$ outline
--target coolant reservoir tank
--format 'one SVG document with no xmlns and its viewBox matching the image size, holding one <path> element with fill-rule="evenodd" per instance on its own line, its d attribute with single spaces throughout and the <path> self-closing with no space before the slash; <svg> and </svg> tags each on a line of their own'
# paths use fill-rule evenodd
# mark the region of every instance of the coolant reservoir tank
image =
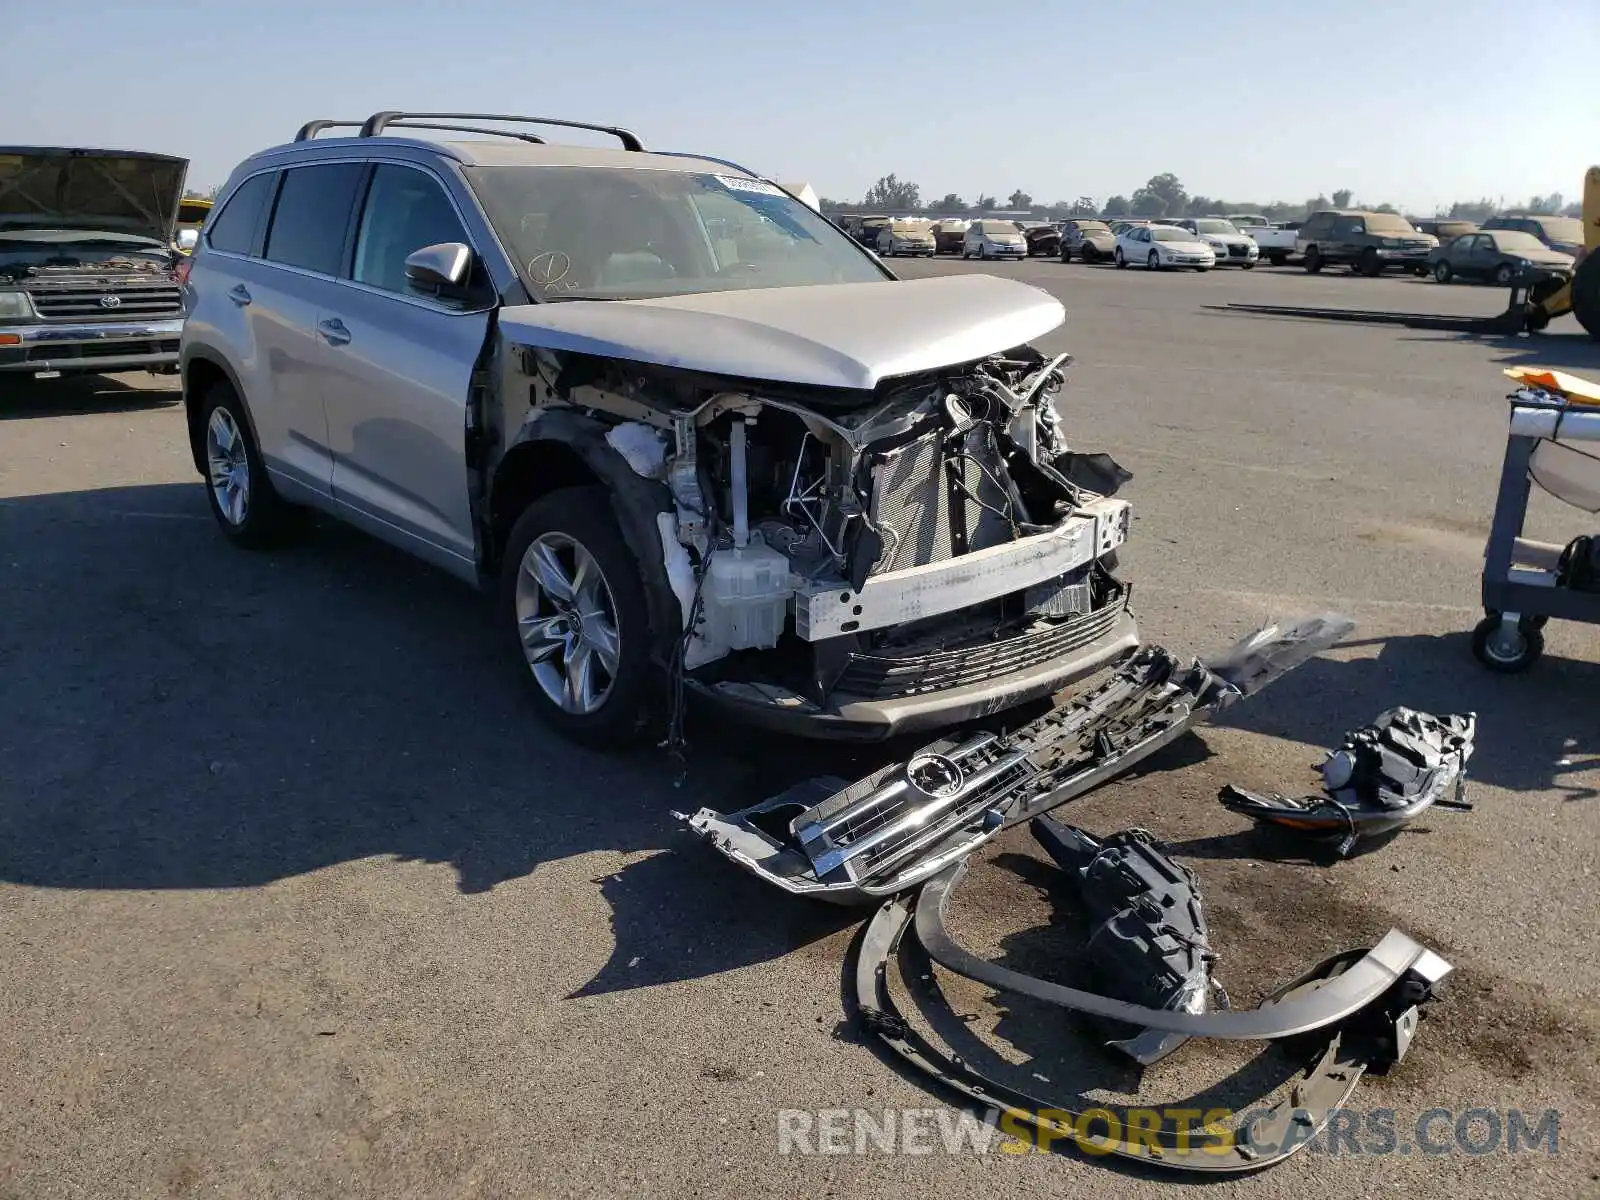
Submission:
<svg viewBox="0 0 1600 1200">
<path fill-rule="evenodd" d="M 704 585 L 705 636 L 706 640 L 733 650 L 770 648 L 776 645 L 786 622 L 788 600 L 792 592 L 789 561 L 785 555 L 766 545 L 759 532 L 753 532 L 746 546 L 716 550 L 711 556 Z"/>
</svg>

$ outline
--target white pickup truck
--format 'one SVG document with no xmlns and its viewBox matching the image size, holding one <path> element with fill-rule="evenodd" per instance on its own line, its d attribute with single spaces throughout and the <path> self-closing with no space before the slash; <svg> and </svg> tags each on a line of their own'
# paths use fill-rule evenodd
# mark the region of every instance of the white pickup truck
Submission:
<svg viewBox="0 0 1600 1200">
<path fill-rule="evenodd" d="M 1297 221 L 1273 223 L 1258 214 L 1231 214 L 1227 218 L 1244 234 L 1252 238 L 1260 249 L 1260 257 L 1274 266 L 1283 266 L 1294 253 L 1297 231 L 1301 223 Z"/>
</svg>

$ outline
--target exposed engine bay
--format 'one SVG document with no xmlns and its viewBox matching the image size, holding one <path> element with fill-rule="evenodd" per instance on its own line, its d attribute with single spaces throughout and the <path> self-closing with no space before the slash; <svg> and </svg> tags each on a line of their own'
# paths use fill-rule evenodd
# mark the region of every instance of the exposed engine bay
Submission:
<svg viewBox="0 0 1600 1200">
<path fill-rule="evenodd" d="M 985 689 L 957 719 L 1047 694 L 1126 653 L 1138 644 L 1123 585 L 1113 573 L 1114 553 L 1127 537 L 1130 505 L 1112 495 L 1130 476 L 1106 456 L 1075 453 L 1066 442 L 1055 405 L 1071 356 L 1044 357 L 1026 347 L 955 368 L 900 377 L 871 392 L 768 384 L 741 389 L 686 371 L 522 348 L 504 396 L 528 395 L 527 412 L 506 411 L 499 437 L 515 442 L 560 410 L 584 415 L 639 478 L 661 486 L 654 528 L 681 638 L 663 654 L 687 686 L 744 708 L 813 715 L 838 714 L 852 703 L 893 702 L 1006 680 L 1002 695 Z M 898 729 L 951 723 L 943 711 L 938 720 L 894 719 Z"/>
</svg>

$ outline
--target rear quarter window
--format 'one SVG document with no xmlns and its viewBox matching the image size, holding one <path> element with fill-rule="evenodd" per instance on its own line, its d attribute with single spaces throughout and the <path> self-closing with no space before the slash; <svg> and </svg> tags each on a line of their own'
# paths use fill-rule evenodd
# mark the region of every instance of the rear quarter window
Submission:
<svg viewBox="0 0 1600 1200">
<path fill-rule="evenodd" d="M 285 172 L 266 241 L 264 257 L 275 262 L 332 275 L 340 272 L 346 235 L 364 166 L 358 163 L 333 163 L 291 168 Z"/>
<path fill-rule="evenodd" d="M 213 220 L 207 236 L 208 245 L 215 250 L 240 254 L 250 254 L 254 252 L 256 234 L 264 208 L 270 198 L 276 173 L 270 171 L 250 177 L 240 185 Z"/>
</svg>

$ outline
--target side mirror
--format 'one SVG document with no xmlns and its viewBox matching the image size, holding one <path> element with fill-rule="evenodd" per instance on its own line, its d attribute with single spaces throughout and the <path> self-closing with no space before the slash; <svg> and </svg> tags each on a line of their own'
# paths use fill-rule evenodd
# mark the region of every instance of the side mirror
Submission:
<svg viewBox="0 0 1600 1200">
<path fill-rule="evenodd" d="M 442 243 L 424 247 L 413 252 L 406 258 L 404 266 L 408 282 L 421 289 L 435 292 L 446 289 L 461 289 L 470 277 L 473 259 L 472 249 L 463 243 Z"/>
</svg>

